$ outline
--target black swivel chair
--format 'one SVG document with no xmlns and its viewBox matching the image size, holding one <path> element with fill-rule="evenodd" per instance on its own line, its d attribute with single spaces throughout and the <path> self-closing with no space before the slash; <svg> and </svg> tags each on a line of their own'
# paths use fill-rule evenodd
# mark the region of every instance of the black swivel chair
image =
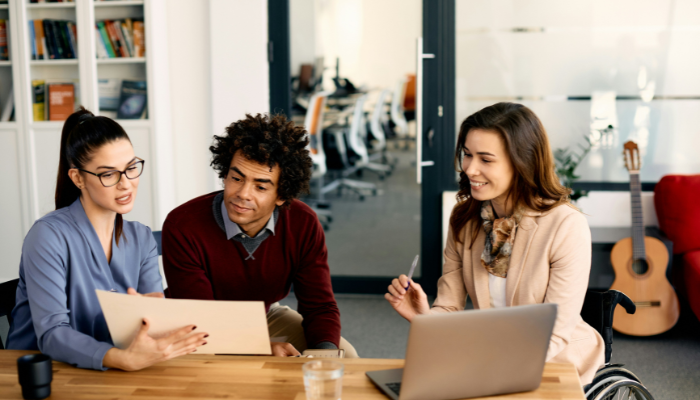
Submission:
<svg viewBox="0 0 700 400">
<path fill-rule="evenodd" d="M 157 244 L 158 255 L 161 256 L 162 254 L 162 231 L 152 231 L 152 234 Z"/>
<path fill-rule="evenodd" d="M 610 364 L 613 336 L 613 318 L 616 307 L 619 303 L 629 315 L 635 313 L 636 307 L 632 300 L 623 293 L 615 290 L 601 291 L 589 290 L 586 295 L 581 313 L 583 319 L 601 334 L 605 343 L 605 364 L 596 374 L 592 382 L 583 387 L 587 400 L 621 399 L 640 400 L 653 400 L 653 397 L 635 374 L 623 367 L 623 364 Z"/>
<path fill-rule="evenodd" d="M 0 284 L 0 318 L 6 316 L 9 324 L 12 325 L 12 318 L 11 314 L 13 309 L 15 305 L 16 296 L 16 292 L 19 281 L 19 279 L 16 279 Z M 0 350 L 5 348 L 1 339 L 0 341 Z"/>
</svg>

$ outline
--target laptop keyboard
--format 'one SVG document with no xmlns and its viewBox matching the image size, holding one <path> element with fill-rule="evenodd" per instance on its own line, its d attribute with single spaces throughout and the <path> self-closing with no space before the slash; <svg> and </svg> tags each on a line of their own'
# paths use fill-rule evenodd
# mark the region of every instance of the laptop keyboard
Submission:
<svg viewBox="0 0 700 400">
<path fill-rule="evenodd" d="M 392 391 L 396 394 L 398 395 L 400 394 L 401 382 L 395 382 L 391 383 L 387 383 L 386 386 Z"/>
</svg>

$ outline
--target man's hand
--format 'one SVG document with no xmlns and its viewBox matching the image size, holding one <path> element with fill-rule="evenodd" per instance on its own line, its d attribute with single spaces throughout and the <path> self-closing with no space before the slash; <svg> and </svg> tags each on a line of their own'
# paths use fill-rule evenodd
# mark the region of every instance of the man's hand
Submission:
<svg viewBox="0 0 700 400">
<path fill-rule="evenodd" d="M 155 292 L 144 294 L 139 294 L 136 290 L 132 288 L 128 288 L 127 290 L 127 294 L 132 295 L 145 297 L 164 298 L 164 294 L 161 292 Z"/>
<path fill-rule="evenodd" d="M 293 345 L 289 343 L 279 342 L 271 342 L 272 351 L 272 355 L 276 357 L 288 357 L 300 355 L 299 351 L 296 350 Z"/>
</svg>

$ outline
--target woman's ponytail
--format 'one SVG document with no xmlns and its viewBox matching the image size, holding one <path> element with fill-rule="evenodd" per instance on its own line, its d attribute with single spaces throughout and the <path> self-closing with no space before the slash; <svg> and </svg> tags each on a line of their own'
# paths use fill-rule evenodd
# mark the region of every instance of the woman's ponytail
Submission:
<svg viewBox="0 0 700 400">
<path fill-rule="evenodd" d="M 59 162 L 55 198 L 55 204 L 56 210 L 69 206 L 80 196 L 81 191 L 75 185 L 68 175 L 69 170 L 77 166 L 73 164 L 72 156 L 76 153 L 73 145 L 76 141 L 74 136 L 70 142 L 71 134 L 75 131 L 77 126 L 89 118 L 94 118 L 94 114 L 81 106 L 80 110 L 70 115 L 65 122 L 62 130 Z"/>
<path fill-rule="evenodd" d="M 96 115 L 82 107 L 77 111 L 70 115 L 64 124 L 61 137 L 60 155 L 57 178 L 55 197 L 55 205 L 57 210 L 69 206 L 80 197 L 81 191 L 73 182 L 67 173 L 72 168 L 81 168 L 90 161 L 93 154 L 102 146 L 120 139 L 130 140 L 123 128 L 115 121 L 109 118 Z M 115 235 L 117 246 L 122 233 L 123 223 L 122 214 L 117 214 L 115 221 Z"/>
</svg>

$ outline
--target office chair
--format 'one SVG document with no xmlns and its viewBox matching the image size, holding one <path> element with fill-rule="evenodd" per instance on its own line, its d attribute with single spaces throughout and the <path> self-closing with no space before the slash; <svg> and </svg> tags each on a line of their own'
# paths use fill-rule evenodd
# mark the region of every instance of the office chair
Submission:
<svg viewBox="0 0 700 400">
<path fill-rule="evenodd" d="M 17 287 L 20 279 L 14 279 L 0 284 L 0 318 L 6 316 L 8 321 L 8 325 L 12 325 L 12 317 L 11 313 L 15 305 Z M 0 339 L 0 350 L 5 349 L 4 345 Z"/>
<path fill-rule="evenodd" d="M 632 300 L 623 293 L 615 290 L 602 291 L 588 290 L 585 297 L 581 315 L 584 320 L 601 334 L 605 343 L 605 365 L 596 374 L 592 382 L 583 387 L 587 400 L 620 399 L 633 400 L 653 400 L 653 397 L 635 374 L 623 367 L 623 364 L 610 364 L 612 349 L 613 333 L 612 326 L 615 309 L 619 303 L 627 313 L 634 314 L 637 309 Z"/>
<path fill-rule="evenodd" d="M 397 158 L 389 156 L 387 149 L 387 142 L 384 130 L 384 126 L 387 122 L 386 120 L 387 114 L 385 111 L 386 98 L 391 94 L 391 90 L 385 89 L 380 93 L 374 108 L 370 121 L 370 131 L 376 140 L 376 143 L 373 147 L 373 151 L 369 156 L 370 161 L 377 161 L 383 164 L 388 165 L 393 169 L 397 162 Z"/>
<path fill-rule="evenodd" d="M 317 180 L 318 192 L 318 196 L 316 200 L 312 200 L 309 205 L 316 213 L 323 225 L 324 229 L 328 228 L 327 224 L 332 222 L 332 216 L 330 211 L 322 208 L 328 208 L 329 204 L 325 201 L 322 190 L 324 183 L 324 177 L 327 173 L 326 157 L 323 145 L 322 135 L 324 112 L 327 99 L 332 92 L 327 91 L 314 94 L 309 101 L 309 106 L 305 118 L 304 126 L 308 133 L 309 141 L 308 150 L 313 163 L 312 180 Z"/>
<path fill-rule="evenodd" d="M 353 165 L 353 171 L 349 173 L 365 170 L 371 171 L 377 173 L 381 180 L 392 171 L 392 167 L 388 165 L 376 163 L 370 161 L 369 154 L 366 143 L 367 138 L 367 134 L 364 111 L 364 105 L 368 96 L 365 95 L 357 99 L 353 114 L 353 118 L 348 135 L 348 140 L 351 150 L 355 153 L 358 158 Z"/>
<path fill-rule="evenodd" d="M 405 117 L 403 107 L 405 93 L 406 91 L 407 79 L 403 78 L 397 84 L 394 91 L 391 104 L 390 113 L 392 121 L 395 125 L 395 131 L 398 140 L 402 140 L 404 143 L 404 149 L 408 149 L 409 135 L 408 124 Z"/>
<path fill-rule="evenodd" d="M 364 169 L 369 169 L 382 174 L 388 171 L 390 168 L 384 165 L 369 162 L 368 156 L 364 142 L 361 136 L 364 132 L 366 137 L 364 114 L 364 104 L 367 98 L 367 94 L 358 98 L 354 106 L 351 123 L 348 130 L 344 127 L 333 127 L 328 129 L 327 132 L 334 137 L 338 156 L 341 161 L 342 168 L 339 174 L 341 176 L 321 188 L 321 195 L 337 189 L 347 188 L 356 192 L 359 196 L 360 200 L 364 200 L 364 193 L 369 191 L 373 195 L 377 195 L 377 186 L 371 183 L 348 179 L 347 177 Z M 346 131 L 347 133 L 347 140 L 352 150 L 357 156 L 354 162 L 350 160 L 348 149 L 346 146 Z M 364 154 L 359 154 L 364 150 Z"/>
</svg>

